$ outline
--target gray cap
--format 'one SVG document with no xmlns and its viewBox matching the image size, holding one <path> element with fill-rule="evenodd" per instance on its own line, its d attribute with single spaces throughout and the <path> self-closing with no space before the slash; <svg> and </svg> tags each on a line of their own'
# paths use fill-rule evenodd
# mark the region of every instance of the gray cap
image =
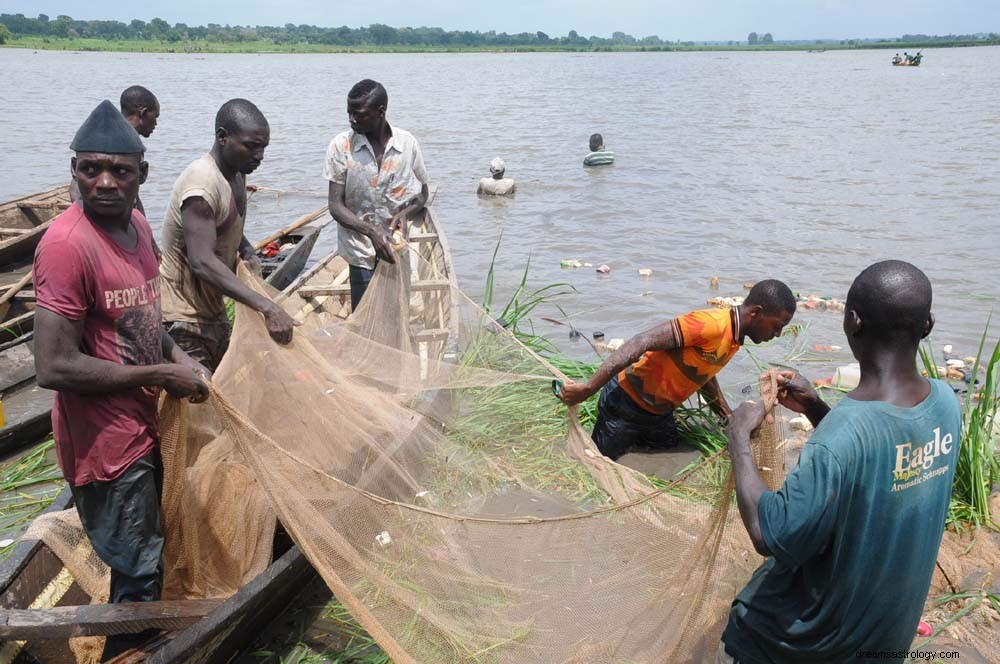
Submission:
<svg viewBox="0 0 1000 664">
<path fill-rule="evenodd" d="M 110 101 L 104 100 L 94 109 L 76 133 L 69 148 L 77 152 L 91 152 L 111 154 L 129 154 L 144 153 L 145 148 L 138 133 Z"/>
<path fill-rule="evenodd" d="M 491 174 L 501 173 L 505 171 L 505 164 L 504 160 L 499 157 L 495 157 L 490 163 L 490 170 Z"/>
</svg>

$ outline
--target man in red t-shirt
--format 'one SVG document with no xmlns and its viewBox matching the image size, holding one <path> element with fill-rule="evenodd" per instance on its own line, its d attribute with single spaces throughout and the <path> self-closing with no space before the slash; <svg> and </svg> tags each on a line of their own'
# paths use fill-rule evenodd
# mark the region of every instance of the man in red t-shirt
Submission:
<svg viewBox="0 0 1000 664">
<path fill-rule="evenodd" d="M 206 399 L 208 372 L 177 347 L 161 327 L 158 265 L 152 247 L 150 227 L 141 213 L 133 209 L 140 182 L 146 170 L 140 137 L 111 103 L 104 100 L 73 137 L 71 169 L 82 198 L 55 219 L 36 249 L 34 268 L 37 304 L 35 330 L 36 372 L 39 385 L 56 391 L 52 420 L 60 467 L 72 490 L 81 521 L 99 557 L 111 567 L 110 602 L 148 601 L 160 598 L 163 572 L 160 503 L 162 472 L 158 446 L 157 399 L 160 387 L 175 397 Z M 102 661 L 135 645 L 136 637 L 109 637 Z"/>
</svg>

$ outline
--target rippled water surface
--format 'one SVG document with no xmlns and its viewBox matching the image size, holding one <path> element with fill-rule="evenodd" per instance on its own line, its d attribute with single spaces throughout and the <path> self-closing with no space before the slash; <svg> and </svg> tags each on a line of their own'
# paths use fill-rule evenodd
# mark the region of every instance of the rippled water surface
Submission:
<svg viewBox="0 0 1000 664">
<path fill-rule="evenodd" d="M 382 80 L 390 94 L 389 121 L 413 132 L 421 143 L 432 179 L 440 188 L 435 208 L 448 233 L 460 282 L 472 296 L 480 294 L 493 249 L 503 233 L 498 266 L 504 294 L 514 287 L 530 255 L 532 284 L 570 281 L 580 292 L 561 303 L 580 331 L 622 338 L 686 310 L 703 307 L 708 296 L 741 294 L 743 282 L 778 277 L 798 291 L 842 298 L 856 273 L 875 260 L 900 257 L 925 269 L 935 286 L 936 342 L 952 342 L 963 355 L 974 351 L 990 309 L 1000 300 L 1000 241 L 996 231 L 1000 193 L 996 163 L 1000 136 L 1000 48 L 928 50 L 922 68 L 892 68 L 886 51 L 807 53 L 430 54 L 420 55 L 219 55 L 62 53 L 0 49 L 4 91 L 0 117 L 0 200 L 42 190 L 68 179 L 71 136 L 98 100 L 116 97 L 126 85 L 142 84 L 156 92 L 163 106 L 160 126 L 147 142 L 151 174 L 141 196 L 157 230 L 172 183 L 184 166 L 211 146 L 214 112 L 229 97 L 247 97 L 259 105 L 272 123 L 272 144 L 252 183 L 306 194 L 259 193 L 247 221 L 251 240 L 324 203 L 322 164 L 326 144 L 346 126 L 346 92 L 359 78 Z M 478 200 L 474 191 L 492 156 L 503 156 L 519 188 L 511 200 Z M 796 319 L 808 325 L 806 346 L 843 344 L 838 314 L 805 310 Z M 613 167 L 585 170 L 581 165 L 590 132 L 601 131 L 617 160 Z M 540 324 L 572 354 L 588 357 L 589 347 L 566 339 L 567 328 Z M 558 267 L 563 257 L 612 266 L 610 275 Z M 314 255 L 332 248 L 336 234 L 327 230 Z M 708 289 L 711 275 L 722 282 L 718 293 Z M 655 271 L 650 279 L 639 279 L 640 266 Z"/>
</svg>

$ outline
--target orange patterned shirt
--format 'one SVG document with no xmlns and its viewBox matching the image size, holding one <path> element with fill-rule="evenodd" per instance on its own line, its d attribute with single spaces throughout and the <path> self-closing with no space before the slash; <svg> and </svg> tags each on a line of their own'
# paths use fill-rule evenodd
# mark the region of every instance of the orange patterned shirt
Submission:
<svg viewBox="0 0 1000 664">
<path fill-rule="evenodd" d="M 618 377 L 620 385 L 636 404 L 645 410 L 657 414 L 665 414 L 681 404 L 713 378 L 730 360 L 741 347 L 734 335 L 731 309 L 710 309 L 691 312 L 671 321 L 676 339 L 680 342 L 680 347 L 667 351 L 655 350 L 646 352 L 640 359 L 622 371 Z"/>
</svg>

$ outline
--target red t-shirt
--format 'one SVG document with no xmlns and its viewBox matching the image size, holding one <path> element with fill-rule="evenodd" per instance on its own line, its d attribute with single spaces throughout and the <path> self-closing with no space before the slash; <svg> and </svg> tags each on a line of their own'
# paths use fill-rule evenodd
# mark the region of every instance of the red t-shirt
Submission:
<svg viewBox="0 0 1000 664">
<path fill-rule="evenodd" d="M 86 217 L 79 201 L 57 217 L 43 237 L 35 253 L 34 276 L 37 305 L 73 321 L 84 321 L 80 350 L 93 357 L 124 365 L 149 365 L 162 363 L 162 331 L 158 266 L 151 246 L 151 230 L 144 216 L 134 209 L 131 221 L 139 236 L 134 250 L 125 249 Z M 52 419 L 59 463 L 65 478 L 75 486 L 116 479 L 135 461 L 157 445 L 157 388 L 139 388 L 127 391 L 95 395 L 57 391 Z"/>
</svg>

